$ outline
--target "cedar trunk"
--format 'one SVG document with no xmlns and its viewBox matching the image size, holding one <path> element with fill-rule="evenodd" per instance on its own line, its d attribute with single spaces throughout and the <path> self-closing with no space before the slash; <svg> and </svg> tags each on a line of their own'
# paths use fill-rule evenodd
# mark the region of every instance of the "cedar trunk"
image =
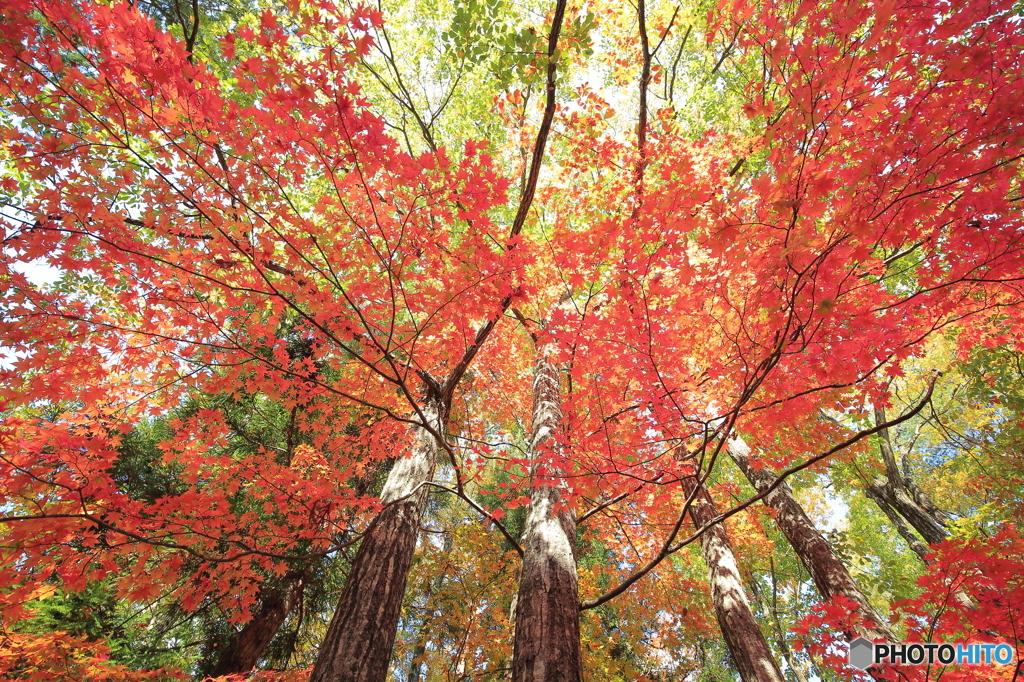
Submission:
<svg viewBox="0 0 1024 682">
<path fill-rule="evenodd" d="M 301 576 L 295 576 L 290 581 L 283 594 L 275 590 L 269 590 L 261 594 L 261 608 L 236 636 L 228 648 L 223 652 L 216 665 L 210 673 L 211 678 L 233 674 L 246 674 L 253 669 L 291 611 L 302 599 L 304 584 Z"/>
<path fill-rule="evenodd" d="M 784 677 L 751 611 L 731 545 L 723 526 L 719 522 L 703 533 L 700 538 L 702 553 L 708 568 L 712 596 L 720 628 L 743 682 L 786 682 Z M 698 488 L 696 477 L 683 478 L 682 487 L 687 496 L 695 496 L 689 512 L 695 528 L 701 528 L 719 513 L 703 485 Z"/>
<path fill-rule="evenodd" d="M 425 428 L 416 426 L 414 446 L 409 456 L 396 459 L 381 494 L 381 502 L 386 506 L 361 541 L 309 682 L 381 682 L 385 680 L 396 635 L 407 577 L 416 545 L 421 518 L 427 502 L 428 488 L 424 483 L 431 480 L 436 467 L 438 448 L 437 438 Z M 421 408 L 424 418 L 438 434 L 443 430 L 442 408 L 439 400 L 433 396 Z"/>
<path fill-rule="evenodd" d="M 894 637 L 857 585 L 845 566 L 814 526 L 800 504 L 796 501 L 788 484 L 783 482 L 762 500 L 765 505 L 776 510 L 775 521 L 810 574 L 820 594 L 827 599 L 837 596 L 842 596 L 854 602 L 861 619 L 850 632 L 845 633 L 850 640 L 860 635 L 872 640 L 895 641 Z M 727 451 L 744 475 L 759 493 L 763 493 L 776 483 L 777 477 L 767 469 L 757 469 L 751 464 L 749 447 L 739 437 L 728 441 Z"/>
<path fill-rule="evenodd" d="M 559 510 L 561 496 L 559 487 L 539 470 L 541 447 L 555 434 L 561 417 L 558 368 L 541 355 L 537 362 L 534 384 L 532 437 L 530 445 L 532 488 L 522 541 L 524 556 L 515 615 L 515 634 L 512 673 L 513 682 L 582 682 L 582 661 L 580 645 L 578 589 L 575 556 L 575 519 L 566 509 Z"/>
</svg>

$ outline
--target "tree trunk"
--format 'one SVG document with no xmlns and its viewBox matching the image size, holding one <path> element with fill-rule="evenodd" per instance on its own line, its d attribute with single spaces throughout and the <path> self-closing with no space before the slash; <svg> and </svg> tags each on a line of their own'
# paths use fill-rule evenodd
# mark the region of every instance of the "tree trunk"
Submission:
<svg viewBox="0 0 1024 682">
<path fill-rule="evenodd" d="M 939 509 L 905 472 L 901 472 L 897 464 L 888 428 L 880 430 L 880 449 L 886 469 L 886 476 L 878 478 L 869 485 L 869 490 L 898 513 L 930 544 L 940 543 L 950 534 L 944 525 L 949 516 Z M 887 421 L 884 409 L 880 407 L 875 407 L 875 424 L 881 424 Z"/>
<path fill-rule="evenodd" d="M 719 523 L 709 528 L 700 538 L 702 551 L 708 570 L 712 596 L 720 628 L 743 682 L 784 682 L 784 677 L 752 613 L 730 543 L 723 526 Z M 689 477 L 682 480 L 683 491 L 690 497 L 698 490 L 689 511 L 695 528 L 700 528 L 719 514 L 703 485 L 697 490 L 697 478 Z"/>
<path fill-rule="evenodd" d="M 524 527 L 522 543 L 524 555 L 515 616 L 515 634 L 512 671 L 513 682 L 582 682 L 582 659 L 580 645 L 578 592 L 575 555 L 575 519 L 567 509 L 558 510 L 561 497 L 559 486 L 540 470 L 541 446 L 553 436 L 561 421 L 558 368 L 540 354 L 537 363 L 534 380 L 532 437 L 530 446 L 532 489 Z"/>
<path fill-rule="evenodd" d="M 921 506 L 907 491 L 899 482 L 894 482 L 891 477 L 878 477 L 866 486 L 870 497 L 882 506 L 881 502 L 897 513 L 904 519 L 930 544 L 942 542 L 949 534 L 943 524 L 936 519 L 934 515 Z"/>
<path fill-rule="evenodd" d="M 296 575 L 290 581 L 282 593 L 275 590 L 268 590 L 261 593 L 261 608 L 238 634 L 221 655 L 216 665 L 210 673 L 211 678 L 232 674 L 246 674 L 253 669 L 291 611 L 302 599 L 304 588 L 302 576 Z"/>
<path fill-rule="evenodd" d="M 426 642 L 419 642 L 413 649 L 411 662 L 407 678 L 408 682 L 419 682 L 423 664 L 421 659 L 424 655 L 426 651 Z"/>
<path fill-rule="evenodd" d="M 866 496 L 874 501 L 921 560 L 926 563 L 930 549 L 917 534 L 929 544 L 940 543 L 950 535 L 945 523 L 951 519 L 950 515 L 936 506 L 922 489 L 915 484 L 910 476 L 905 457 L 903 471 L 898 468 L 889 430 L 885 428 L 880 431 L 880 449 L 886 469 L 886 475 L 878 477 L 866 486 Z M 978 605 L 962 590 L 957 590 L 952 596 L 962 607 L 974 611 Z M 876 407 L 874 411 L 875 423 L 880 424 L 887 421 L 884 408 Z M 907 526 L 908 521 L 914 530 Z"/>
<path fill-rule="evenodd" d="M 778 583 L 772 558 L 769 556 L 769 573 L 771 580 L 772 591 L 770 603 L 760 595 L 756 581 L 750 584 L 751 594 L 762 603 L 767 603 L 766 607 L 771 617 L 771 627 L 774 640 L 778 650 L 787 664 L 788 668 L 796 677 L 798 682 L 810 682 L 803 665 L 796 657 L 789 646 L 786 637 L 786 632 L 783 628 L 779 614 Z"/>
<path fill-rule="evenodd" d="M 381 502 L 386 506 L 361 541 L 309 682 L 383 682 L 386 678 L 396 635 L 406 581 L 416 544 L 421 518 L 427 502 L 428 487 L 423 484 L 433 478 L 439 448 L 435 437 L 424 428 L 416 426 L 415 441 L 410 456 L 397 459 L 381 492 Z M 420 409 L 434 431 L 441 433 L 444 425 L 443 409 L 436 395 L 432 394 Z"/>
<path fill-rule="evenodd" d="M 899 534 L 907 543 L 911 550 L 915 552 L 923 562 L 928 563 L 926 558 L 930 551 L 928 547 L 914 532 L 907 524 L 902 516 L 893 509 L 887 502 L 884 496 L 877 492 L 877 486 L 870 485 L 864 489 L 867 497 L 876 503 L 896 529 Z"/>
<path fill-rule="evenodd" d="M 877 479 L 870 486 L 871 491 L 881 498 L 892 508 L 897 512 L 930 544 L 936 544 L 946 539 L 949 534 L 945 527 L 911 497 L 903 487 L 894 485 L 891 479 L 884 481 Z"/>
<path fill-rule="evenodd" d="M 860 635 L 873 640 L 895 641 L 894 636 L 871 605 L 830 545 L 820 534 L 793 495 L 789 486 L 784 481 L 762 500 L 765 505 L 776 510 L 775 521 L 810 574 L 820 594 L 827 599 L 837 596 L 842 596 L 854 602 L 861 618 L 854 631 L 844 633 L 851 640 Z M 745 476 L 760 494 L 769 489 L 778 478 L 768 470 L 755 468 L 750 461 L 750 448 L 739 437 L 729 439 L 727 446 L 728 453 Z"/>
</svg>

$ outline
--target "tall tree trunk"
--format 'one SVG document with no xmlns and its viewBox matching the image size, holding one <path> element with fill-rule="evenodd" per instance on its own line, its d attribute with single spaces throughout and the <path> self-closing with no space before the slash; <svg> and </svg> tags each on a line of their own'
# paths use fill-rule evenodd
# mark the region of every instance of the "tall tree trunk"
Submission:
<svg viewBox="0 0 1024 682">
<path fill-rule="evenodd" d="M 875 502 L 915 553 L 924 561 L 930 550 L 921 538 L 925 538 L 929 542 L 939 542 L 949 535 L 945 525 L 951 516 L 937 507 L 923 491 L 912 480 L 904 457 L 902 473 L 897 463 L 888 427 L 879 432 L 879 447 L 887 473 L 865 484 L 865 492 L 868 498 Z M 875 425 L 885 423 L 887 419 L 883 408 L 877 406 L 874 411 Z M 835 419 L 822 412 L 825 418 L 839 424 Z"/>
<path fill-rule="evenodd" d="M 889 429 L 880 430 L 879 446 L 886 469 L 886 475 L 878 477 L 866 485 L 866 493 L 880 508 L 915 553 L 926 563 L 930 548 L 918 538 L 918 534 L 929 544 L 937 544 L 950 536 L 946 524 L 952 517 L 934 504 L 930 497 L 912 480 L 904 457 L 902 471 L 898 467 Z M 971 597 L 962 590 L 957 590 L 952 596 L 965 609 L 974 610 L 977 606 Z M 884 408 L 876 406 L 874 411 L 875 423 L 879 424 L 887 422 Z M 914 530 L 909 529 L 908 522 Z"/>
<path fill-rule="evenodd" d="M 924 492 L 913 481 L 906 471 L 901 472 L 898 466 L 888 428 L 881 430 L 879 444 L 886 470 L 886 477 L 878 477 L 868 485 L 869 496 L 881 506 L 882 501 L 901 516 L 931 545 L 940 542 L 948 537 L 949 533 L 945 526 L 950 516 L 937 507 Z M 886 423 L 886 417 L 884 409 L 880 407 L 875 407 L 875 424 Z"/>
<path fill-rule="evenodd" d="M 894 508 L 891 504 L 892 496 L 886 493 L 891 492 L 891 487 L 876 480 L 873 484 L 868 485 L 865 491 L 868 498 L 873 500 L 887 517 L 912 550 L 918 555 L 922 562 L 929 563 L 927 558 L 931 550 L 907 524 L 905 520 L 910 520 L 905 512 L 909 508 L 905 505 Z M 953 594 L 954 599 L 962 606 L 969 610 L 976 610 L 977 606 L 972 598 L 962 590 L 956 590 Z M 922 521 L 921 507 L 916 506 L 912 507 L 917 513 L 911 513 L 912 518 Z M 944 534 L 939 540 L 929 540 L 929 542 L 940 542 L 948 533 L 943 526 L 936 524 Z M 926 521 L 921 524 L 921 528 L 928 528 L 932 525 Z M 915 523 L 915 530 L 922 531 Z"/>
<path fill-rule="evenodd" d="M 541 448 L 555 433 L 561 420 L 558 369 L 539 351 L 534 380 L 532 436 L 530 446 L 532 489 L 524 527 L 522 543 L 524 555 L 515 616 L 515 634 L 512 671 L 513 682 L 582 682 L 582 659 L 580 646 L 578 590 L 575 555 L 575 519 L 567 509 L 558 510 L 561 495 L 559 487 L 541 469 Z"/>
<path fill-rule="evenodd" d="M 886 497 L 880 494 L 877 486 L 869 485 L 864 489 L 867 497 L 876 503 L 876 504 L 894 526 L 898 533 L 921 560 L 927 563 L 926 558 L 930 551 L 928 547 L 914 531 L 907 524 L 904 518 L 888 504 Z"/>
<path fill-rule="evenodd" d="M 700 538 L 703 556 L 707 565 L 712 596 L 720 628 L 743 682 L 784 682 L 784 677 L 753 615 L 745 592 L 732 548 L 724 527 L 719 523 L 709 528 Z M 683 478 L 682 487 L 687 496 L 696 495 L 690 509 L 690 515 L 696 529 L 702 527 L 719 513 L 703 485 L 698 490 L 696 477 Z"/>
<path fill-rule="evenodd" d="M 210 673 L 211 678 L 232 674 L 246 674 L 253 669 L 291 611 L 302 599 L 305 584 L 301 575 L 297 574 L 290 578 L 283 590 L 268 589 L 261 592 L 261 608 L 238 634 L 221 655 L 216 665 Z"/>
<path fill-rule="evenodd" d="M 381 493 L 381 502 L 386 506 L 361 541 L 309 682 L 381 682 L 385 680 L 396 635 L 407 577 L 417 540 L 421 518 L 427 502 L 428 487 L 423 484 L 433 478 L 439 449 L 436 438 L 426 428 L 416 426 L 415 441 L 409 456 L 397 458 Z M 420 408 L 428 424 L 442 434 L 445 421 L 441 400 L 432 392 Z"/>
<path fill-rule="evenodd" d="M 861 618 L 854 631 L 845 633 L 850 640 L 860 635 L 873 640 L 895 641 L 894 636 L 871 605 L 830 545 L 820 534 L 796 499 L 787 483 L 783 482 L 762 500 L 765 505 L 777 511 L 775 521 L 810 574 L 820 594 L 827 599 L 837 596 L 842 596 L 854 602 Z M 751 450 L 741 438 L 733 437 L 727 443 L 728 453 L 745 476 L 759 493 L 765 492 L 777 481 L 777 477 L 768 470 L 755 468 L 750 461 Z"/>
<path fill-rule="evenodd" d="M 423 664 L 421 658 L 425 655 L 426 649 L 426 642 L 422 641 L 414 646 L 412 654 L 412 658 L 407 678 L 408 682 L 419 682 Z"/>
<path fill-rule="evenodd" d="M 901 485 L 893 483 L 892 479 L 879 477 L 867 485 L 867 489 L 870 497 L 877 502 L 880 500 L 906 520 L 929 544 L 935 544 L 943 541 L 949 535 L 948 530 L 915 500 L 908 493 Z"/>
</svg>

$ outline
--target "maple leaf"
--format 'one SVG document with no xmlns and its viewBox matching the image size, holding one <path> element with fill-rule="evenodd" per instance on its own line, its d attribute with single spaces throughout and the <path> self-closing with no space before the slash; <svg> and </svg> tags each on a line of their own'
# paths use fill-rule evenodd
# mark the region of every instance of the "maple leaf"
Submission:
<svg viewBox="0 0 1024 682">
<path fill-rule="evenodd" d="M 287 664 L 324 657 L 307 675 L 323 681 L 352 662 L 387 675 L 392 652 L 369 642 L 398 640 L 395 660 L 467 677 L 494 675 L 497 660 L 517 671 L 526 650 L 590 679 L 740 677 L 781 670 L 767 642 L 784 640 L 787 626 L 814 639 L 816 662 L 844 671 L 839 633 L 885 627 L 855 583 L 869 584 L 872 599 L 960 637 L 973 628 L 1015 637 L 1012 595 L 1018 592 L 1019 442 L 1020 271 L 1021 40 L 1012 3 L 913 6 L 882 2 L 573 5 L 561 1 L 529 27 L 508 3 L 389 7 L 376 9 L 318 0 L 223 13 L 202 3 L 177 16 L 145 17 L 149 4 L 3 0 L 0 41 L 4 213 L 2 359 L 0 506 L 4 511 L 0 602 L 11 625 L 5 674 L 64 665 L 73 677 L 126 676 L 118 647 L 37 631 L 24 603 L 110 581 L 123 618 L 144 618 L 155 645 L 133 667 L 159 667 L 156 652 L 203 640 L 175 661 L 190 671 L 204 650 L 244 672 L 287 647 Z M 525 619 L 541 594 L 558 608 L 568 629 L 531 638 L 532 627 L 508 628 L 512 592 Z M 799 500 L 812 511 L 846 505 L 850 528 L 822 535 Z M 940 382 L 924 366 L 925 350 L 944 337 L 950 346 Z M 531 566 L 561 566 L 557 589 L 531 590 Z M 985 608 L 937 610 L 959 591 Z M 748 468 L 729 450 L 739 434 L 752 444 Z M 907 597 L 904 577 L 923 571 L 924 596 Z M 59 280 L 43 282 L 33 262 L 59 269 Z M 996 552 L 971 533 L 973 523 L 994 539 Z M 881 529 L 913 517 L 921 528 Z"/>
</svg>

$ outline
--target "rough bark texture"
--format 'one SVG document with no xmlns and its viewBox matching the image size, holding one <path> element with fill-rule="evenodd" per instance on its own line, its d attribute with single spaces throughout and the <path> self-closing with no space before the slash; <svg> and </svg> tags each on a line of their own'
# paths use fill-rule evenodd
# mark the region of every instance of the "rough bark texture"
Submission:
<svg viewBox="0 0 1024 682">
<path fill-rule="evenodd" d="M 888 428 L 879 432 L 880 451 L 885 465 L 886 475 L 877 477 L 866 486 L 866 493 L 887 516 L 915 553 L 923 560 L 930 550 L 907 526 L 907 522 L 929 544 L 935 544 L 947 538 L 949 533 L 945 525 L 950 518 L 944 511 L 938 508 L 910 477 L 905 465 L 903 472 L 898 465 Z M 887 421 L 884 408 L 875 407 L 875 421 L 878 425 Z"/>
<path fill-rule="evenodd" d="M 833 552 L 830 545 L 820 534 L 793 495 L 789 486 L 784 482 L 762 499 L 765 505 L 776 510 L 775 521 L 810 574 L 819 592 L 827 599 L 837 596 L 842 596 L 855 602 L 862 621 L 857 624 L 855 631 L 845 633 L 850 640 L 860 635 L 873 640 L 897 641 L 859 588 L 839 557 Z M 757 469 L 751 464 L 749 447 L 740 438 L 733 438 L 728 441 L 727 451 L 744 475 L 759 493 L 766 491 L 778 478 L 767 469 Z"/>
<path fill-rule="evenodd" d="M 889 431 L 883 428 L 880 432 L 880 450 L 886 469 L 886 475 L 878 477 L 866 486 L 866 495 L 877 504 L 909 546 L 923 562 L 928 563 L 927 557 L 931 550 L 927 545 L 941 542 L 950 536 L 946 524 L 952 517 L 935 505 L 925 492 L 913 482 L 904 458 L 902 472 L 898 466 Z M 954 598 L 962 607 L 972 610 L 977 608 L 975 602 L 961 589 L 952 594 Z M 887 422 L 884 408 L 875 407 L 875 424 Z"/>
<path fill-rule="evenodd" d="M 906 471 L 901 471 L 897 464 L 894 450 L 888 428 L 880 431 L 880 449 L 886 469 L 886 476 L 877 478 L 869 486 L 870 492 L 874 494 L 873 499 L 881 499 L 892 509 L 898 513 L 930 544 L 941 542 L 950 534 L 944 524 L 950 517 L 937 507 L 924 492 L 913 481 Z M 875 424 L 887 422 L 884 408 L 875 407 Z"/>
<path fill-rule="evenodd" d="M 229 647 L 224 651 L 210 674 L 211 678 L 232 674 L 246 674 L 253 669 L 291 611 L 302 599 L 304 584 L 301 576 L 294 576 L 283 591 L 269 590 L 261 594 L 261 608 L 237 635 Z"/>
<path fill-rule="evenodd" d="M 701 537 L 701 548 L 708 569 L 713 601 L 721 631 L 743 682 L 784 682 L 784 677 L 752 613 L 742 582 L 731 545 L 723 526 L 719 523 L 708 529 Z M 689 511 L 695 528 L 700 528 L 719 513 L 705 489 L 700 487 Z M 691 497 L 697 489 L 696 478 L 684 478 L 682 484 L 684 492 Z"/>
<path fill-rule="evenodd" d="M 410 456 L 397 459 L 381 492 L 381 501 L 386 506 L 361 542 L 309 682 L 383 682 L 386 677 L 396 634 L 407 577 L 416 544 L 421 517 L 426 505 L 428 489 L 423 483 L 433 477 L 437 461 L 438 445 L 434 436 L 422 427 L 416 427 L 416 440 Z M 420 408 L 429 423 L 439 434 L 443 430 L 442 410 L 438 400 L 430 399 Z"/>
<path fill-rule="evenodd" d="M 865 490 L 867 497 L 877 504 L 909 546 L 919 557 L 922 561 L 926 561 L 926 557 L 930 551 L 927 545 L 914 532 L 907 524 L 903 517 L 888 504 L 886 497 L 878 492 L 879 486 L 869 485 Z"/>
<path fill-rule="evenodd" d="M 560 419 L 559 378 L 557 368 L 542 356 L 538 360 L 535 374 L 532 437 L 530 446 L 533 486 L 522 538 L 524 557 L 515 616 L 515 634 L 512 673 L 513 682 L 582 682 L 582 660 L 580 646 L 578 589 L 575 556 L 575 522 L 568 510 L 556 511 L 560 498 L 559 488 L 549 483 L 537 468 L 542 445 L 556 432 Z"/>
<path fill-rule="evenodd" d="M 946 524 L 952 517 L 933 503 L 926 493 L 912 480 L 904 457 L 902 472 L 898 465 L 888 428 L 880 430 L 880 450 L 886 469 L 886 475 L 878 477 L 866 486 L 867 497 L 876 503 L 915 553 L 926 563 L 930 549 L 927 545 L 941 542 L 950 536 Z M 977 608 L 975 602 L 961 589 L 953 594 L 954 599 L 965 608 L 972 610 Z M 885 423 L 887 419 L 883 408 L 875 407 L 875 424 Z M 919 539 L 923 537 L 927 544 Z"/>
<path fill-rule="evenodd" d="M 930 544 L 935 544 L 941 542 L 948 537 L 948 531 L 935 518 L 907 493 L 903 487 L 893 483 L 891 478 L 878 478 L 869 485 L 868 489 L 873 494 L 872 499 L 881 500 L 901 516 Z"/>
</svg>

